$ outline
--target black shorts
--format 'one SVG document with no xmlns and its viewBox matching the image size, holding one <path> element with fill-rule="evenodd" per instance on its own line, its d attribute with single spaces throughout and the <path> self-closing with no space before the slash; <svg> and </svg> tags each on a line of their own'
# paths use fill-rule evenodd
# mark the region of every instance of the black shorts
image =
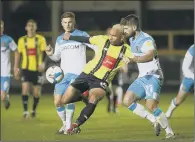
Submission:
<svg viewBox="0 0 195 142">
<path fill-rule="evenodd" d="M 82 72 L 75 80 L 73 83 L 71 83 L 72 86 L 80 91 L 81 91 L 81 93 L 85 92 L 86 90 L 90 90 L 94 88 L 101 88 L 105 90 L 107 93 L 108 87 L 108 83 L 99 79 L 94 76 L 90 74 L 86 74 Z"/>
<path fill-rule="evenodd" d="M 112 85 L 114 85 L 118 86 L 119 84 L 119 79 L 118 81 L 119 74 L 117 73 L 114 77 L 112 81 Z"/>
<path fill-rule="evenodd" d="M 21 81 L 24 82 L 29 82 L 33 84 L 34 85 L 41 85 L 42 83 L 42 73 L 41 73 L 37 71 L 22 70 L 21 72 L 22 74 Z"/>
</svg>

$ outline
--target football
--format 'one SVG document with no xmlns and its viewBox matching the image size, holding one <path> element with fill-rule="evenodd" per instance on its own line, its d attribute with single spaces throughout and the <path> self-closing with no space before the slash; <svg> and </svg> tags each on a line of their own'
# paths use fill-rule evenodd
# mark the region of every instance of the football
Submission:
<svg viewBox="0 0 195 142">
<path fill-rule="evenodd" d="M 61 82 L 64 77 L 64 74 L 62 69 L 58 66 L 52 66 L 48 68 L 46 72 L 46 78 L 50 83 L 55 84 Z"/>
</svg>

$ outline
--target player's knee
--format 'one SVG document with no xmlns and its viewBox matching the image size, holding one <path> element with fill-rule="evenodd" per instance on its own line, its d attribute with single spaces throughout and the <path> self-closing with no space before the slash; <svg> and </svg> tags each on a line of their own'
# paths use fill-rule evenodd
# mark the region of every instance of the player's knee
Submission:
<svg viewBox="0 0 195 142">
<path fill-rule="evenodd" d="M 151 102 L 146 101 L 146 105 L 149 110 L 153 112 L 155 110 L 157 109 L 155 108 L 159 107 L 156 105 L 158 105 L 157 101 L 151 101 L 153 102 L 149 101 Z"/>
<path fill-rule="evenodd" d="M 4 101 L 6 97 L 6 93 L 3 91 L 1 91 L 1 100 Z"/>
<path fill-rule="evenodd" d="M 56 99 L 54 100 L 54 104 L 56 107 L 60 107 L 61 105 L 60 99 Z"/>
<path fill-rule="evenodd" d="M 129 92 L 127 92 L 124 97 L 123 102 L 124 105 L 128 107 L 129 106 L 132 104 L 135 100 L 133 96 L 134 95 Z"/>
<path fill-rule="evenodd" d="M 93 94 L 89 96 L 89 103 L 97 104 L 100 100 L 102 100 L 104 96 L 103 95 Z"/>
<path fill-rule="evenodd" d="M 106 94 L 106 92 L 102 89 L 92 89 L 91 91 L 90 89 L 89 96 L 89 102 L 92 103 L 97 104 L 100 100 L 104 99 L 103 98 Z"/>
</svg>

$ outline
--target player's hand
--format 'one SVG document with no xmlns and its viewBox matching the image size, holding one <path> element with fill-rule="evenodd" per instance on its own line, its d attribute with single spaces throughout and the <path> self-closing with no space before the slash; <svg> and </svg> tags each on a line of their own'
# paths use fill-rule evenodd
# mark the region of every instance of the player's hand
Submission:
<svg viewBox="0 0 195 142">
<path fill-rule="evenodd" d="M 132 59 L 127 57 L 123 56 L 123 59 L 122 60 L 126 63 L 124 64 L 132 63 L 134 61 Z"/>
<path fill-rule="evenodd" d="M 64 35 L 63 39 L 65 40 L 69 40 L 70 38 L 70 33 L 69 32 L 65 32 Z"/>
<path fill-rule="evenodd" d="M 120 69 L 121 72 L 128 73 L 128 65 L 124 65 L 126 66 L 122 66 Z"/>
<path fill-rule="evenodd" d="M 51 45 L 48 45 L 45 50 L 45 51 L 48 56 L 52 56 L 53 54 L 53 47 L 52 49 Z"/>
<path fill-rule="evenodd" d="M 38 66 L 38 71 L 40 72 L 44 72 L 45 70 L 45 63 L 42 63 L 42 64 Z"/>
<path fill-rule="evenodd" d="M 16 80 L 19 80 L 20 78 L 20 69 L 18 68 L 14 68 L 14 76 Z"/>
<path fill-rule="evenodd" d="M 138 58 L 140 57 L 134 56 L 134 58 L 132 58 L 132 61 L 136 63 L 138 62 Z"/>
</svg>

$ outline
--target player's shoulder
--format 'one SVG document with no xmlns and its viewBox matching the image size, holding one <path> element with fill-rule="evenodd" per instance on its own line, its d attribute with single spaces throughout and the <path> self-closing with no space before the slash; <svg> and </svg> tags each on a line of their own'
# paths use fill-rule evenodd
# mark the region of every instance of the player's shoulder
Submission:
<svg viewBox="0 0 195 142">
<path fill-rule="evenodd" d="M 71 34 L 71 35 L 76 36 L 89 36 L 87 32 L 77 29 L 75 29 Z"/>
<path fill-rule="evenodd" d="M 19 37 L 18 41 L 20 41 L 24 40 L 25 37 L 26 39 L 26 35 Z"/>
<path fill-rule="evenodd" d="M 147 41 L 147 40 L 152 41 L 154 40 L 152 36 L 151 35 L 147 33 L 142 31 L 140 37 L 142 40 Z"/>
<path fill-rule="evenodd" d="M 12 41 L 14 39 L 10 36 L 5 34 L 3 34 L 2 38 L 6 39 L 4 40 Z"/>
<path fill-rule="evenodd" d="M 194 56 L 194 44 L 190 46 L 188 50 L 189 53 L 193 56 Z"/>
<path fill-rule="evenodd" d="M 106 35 L 94 35 L 96 36 L 92 36 L 92 38 L 96 38 L 98 40 L 102 40 L 100 39 L 107 40 L 108 38 L 108 36 Z"/>
<path fill-rule="evenodd" d="M 64 33 L 61 34 L 57 37 L 56 42 L 58 43 L 62 40 L 63 40 Z"/>
<path fill-rule="evenodd" d="M 42 40 L 46 38 L 42 35 L 38 34 L 36 34 L 36 37 Z"/>
</svg>

